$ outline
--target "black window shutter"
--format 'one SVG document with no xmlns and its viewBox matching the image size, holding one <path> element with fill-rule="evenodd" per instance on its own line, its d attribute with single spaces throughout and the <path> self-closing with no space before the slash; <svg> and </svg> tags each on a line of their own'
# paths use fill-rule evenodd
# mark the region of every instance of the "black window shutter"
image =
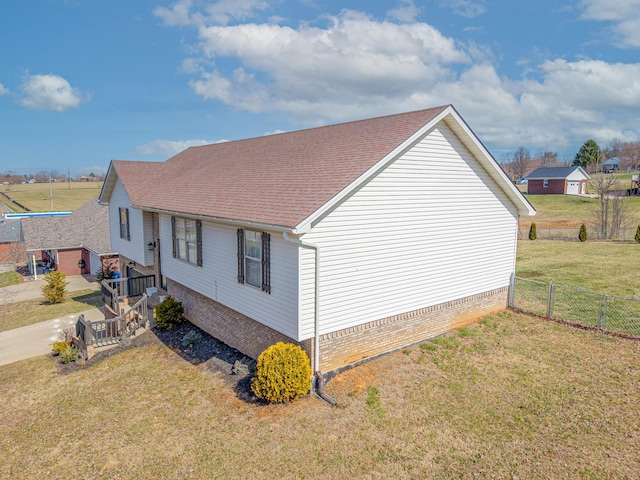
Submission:
<svg viewBox="0 0 640 480">
<path fill-rule="evenodd" d="M 126 238 L 129 242 L 130 238 L 130 227 L 129 212 L 129 208 L 125 209 L 126 217 Z"/>
<path fill-rule="evenodd" d="M 203 262 L 202 259 L 202 223 L 201 219 L 196 221 L 197 244 L 197 266 L 202 267 Z"/>
<path fill-rule="evenodd" d="M 237 229 L 237 253 L 238 269 L 238 273 L 237 277 L 238 283 L 244 284 L 244 229 Z"/>
<path fill-rule="evenodd" d="M 269 294 L 271 293 L 270 280 L 270 234 L 262 231 L 262 290 Z"/>
<path fill-rule="evenodd" d="M 176 258 L 176 221 L 175 217 L 171 216 L 172 228 L 172 254 L 173 258 Z"/>
</svg>

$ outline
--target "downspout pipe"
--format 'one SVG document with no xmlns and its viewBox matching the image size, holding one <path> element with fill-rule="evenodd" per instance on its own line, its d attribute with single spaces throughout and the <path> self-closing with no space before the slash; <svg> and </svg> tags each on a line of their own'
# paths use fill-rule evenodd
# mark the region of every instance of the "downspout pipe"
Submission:
<svg viewBox="0 0 640 480">
<path fill-rule="evenodd" d="M 319 369 L 320 357 L 320 336 L 319 331 L 320 309 L 320 274 L 320 247 L 316 244 L 306 241 L 289 237 L 287 232 L 283 232 L 283 238 L 287 241 L 298 245 L 304 248 L 313 249 L 315 252 L 315 272 L 314 319 L 314 366 L 316 378 L 316 392 L 319 397 L 331 404 L 335 405 L 336 401 L 324 392 L 324 380 Z"/>
</svg>

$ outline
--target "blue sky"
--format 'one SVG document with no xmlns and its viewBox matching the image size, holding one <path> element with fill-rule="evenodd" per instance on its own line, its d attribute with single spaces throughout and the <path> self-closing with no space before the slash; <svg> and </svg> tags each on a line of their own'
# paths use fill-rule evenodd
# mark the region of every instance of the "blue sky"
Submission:
<svg viewBox="0 0 640 480">
<path fill-rule="evenodd" d="M 452 103 L 498 160 L 522 145 L 534 154 L 547 149 L 571 158 L 589 137 L 604 146 L 611 140 L 640 141 L 640 0 L 425 0 L 421 1 L 237 0 L 210 1 L 114 0 L 26 0 L 5 2 L 0 7 L 0 172 L 32 173 L 53 169 L 74 174 L 104 171 L 111 159 L 164 160 L 188 146 L 251 137 Z"/>
</svg>

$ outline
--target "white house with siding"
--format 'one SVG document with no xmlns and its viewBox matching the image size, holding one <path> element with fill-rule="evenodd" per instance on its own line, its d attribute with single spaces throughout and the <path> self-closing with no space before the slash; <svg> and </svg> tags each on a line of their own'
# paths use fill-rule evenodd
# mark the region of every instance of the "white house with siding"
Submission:
<svg viewBox="0 0 640 480">
<path fill-rule="evenodd" d="M 188 320 L 254 359 L 265 348 L 279 340 L 298 343 L 309 352 L 314 371 L 327 372 L 429 338 L 506 308 L 510 277 L 515 268 L 518 216 L 536 213 L 452 106 L 442 107 L 281 134 L 190 148 L 163 163 L 112 161 L 100 198 L 102 203 L 109 205 L 111 244 L 120 253 L 121 265 L 134 265 L 135 271 L 154 274 L 170 295 L 183 302 Z"/>
</svg>

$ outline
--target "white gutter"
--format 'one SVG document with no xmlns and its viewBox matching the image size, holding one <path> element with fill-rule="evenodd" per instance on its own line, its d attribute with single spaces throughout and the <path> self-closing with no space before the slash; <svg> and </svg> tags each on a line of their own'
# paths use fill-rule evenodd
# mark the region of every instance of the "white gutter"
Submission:
<svg viewBox="0 0 640 480">
<path fill-rule="evenodd" d="M 320 254 L 320 247 L 313 243 L 289 237 L 286 231 L 282 233 L 285 240 L 303 247 L 315 250 L 315 292 L 314 325 L 314 372 L 319 373 L 320 349 L 320 340 L 319 327 L 320 311 L 319 278 Z"/>
</svg>

